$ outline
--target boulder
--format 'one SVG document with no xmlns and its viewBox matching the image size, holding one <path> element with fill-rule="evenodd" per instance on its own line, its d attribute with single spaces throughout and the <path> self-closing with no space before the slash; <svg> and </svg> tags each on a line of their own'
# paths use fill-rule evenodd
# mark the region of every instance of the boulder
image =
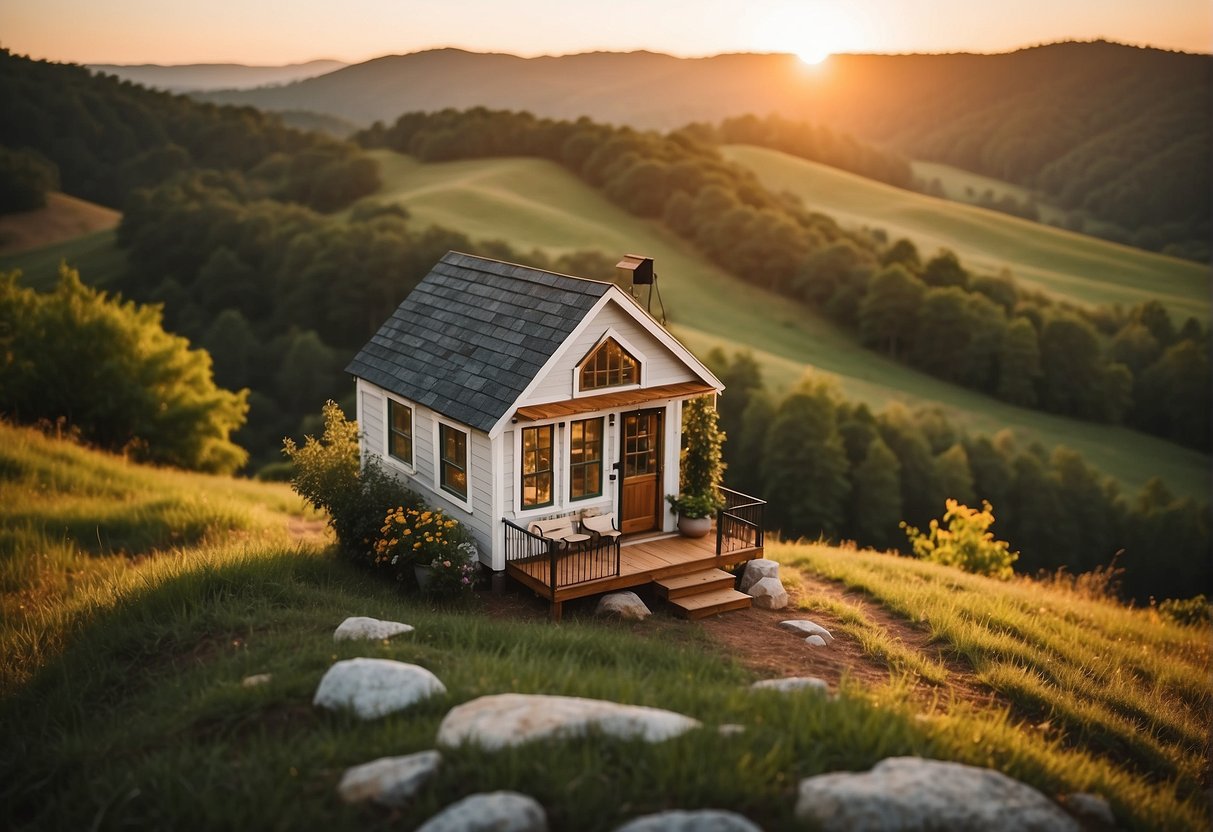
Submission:
<svg viewBox="0 0 1213 832">
<path fill-rule="evenodd" d="M 1052 801 L 1033 788 L 993 770 L 948 762 L 909 757 L 884 759 L 867 773 L 838 772 L 802 779 L 795 811 L 797 818 L 810 822 L 825 832 L 877 830 L 891 832 L 901 830 L 946 829 L 956 832 L 1080 832 L 1081 826 Z"/>
<path fill-rule="evenodd" d="M 1089 793 L 1073 793 L 1063 797 L 1062 802 L 1070 814 L 1082 822 L 1085 828 L 1096 830 L 1113 830 L 1116 826 L 1115 816 L 1107 799 L 1100 795 Z"/>
<path fill-rule="evenodd" d="M 833 642 L 834 638 L 828 630 L 820 625 L 810 620 L 787 620 L 780 622 L 779 626 L 787 630 L 807 636 L 816 635 L 822 638 L 827 644 Z"/>
<path fill-rule="evenodd" d="M 405 756 L 381 758 L 346 770 L 338 786 L 339 796 L 347 803 L 372 801 L 383 806 L 396 808 L 404 806 L 441 765 L 441 754 L 436 751 L 425 751 Z"/>
<path fill-rule="evenodd" d="M 633 592 L 626 591 L 607 594 L 600 599 L 595 611 L 595 615 L 600 616 L 614 615 L 626 620 L 642 620 L 652 614 L 651 612 L 640 598 Z"/>
<path fill-rule="evenodd" d="M 267 684 L 272 681 L 272 674 L 266 673 L 249 675 L 243 678 L 241 683 L 243 687 L 249 688 L 261 686 Z"/>
<path fill-rule="evenodd" d="M 543 808 L 534 798 L 515 792 L 499 791 L 472 795 L 450 805 L 417 828 L 416 832 L 547 832 L 547 819 Z"/>
<path fill-rule="evenodd" d="M 819 635 L 814 634 L 809 636 L 805 639 L 805 643 L 811 646 L 819 647 L 823 647 L 827 645 L 827 641 Z"/>
<path fill-rule="evenodd" d="M 323 676 L 313 699 L 313 705 L 333 710 L 351 710 L 361 719 L 374 719 L 406 708 L 431 696 L 445 694 L 447 689 L 430 671 L 418 666 L 388 659 L 356 658 L 335 663 Z"/>
<path fill-rule="evenodd" d="M 788 605 L 788 595 L 777 577 L 765 577 L 752 585 L 746 592 L 753 598 L 753 604 L 759 608 L 770 609 L 782 609 Z"/>
<path fill-rule="evenodd" d="M 347 640 L 381 640 L 390 638 L 398 634 L 411 632 L 415 629 L 409 625 L 397 622 L 380 620 L 367 617 L 348 617 L 335 629 L 333 637 L 335 642 Z"/>
<path fill-rule="evenodd" d="M 771 690 L 784 693 L 792 693 L 807 690 L 828 694 L 828 684 L 825 680 L 815 677 L 789 677 L 785 678 L 762 680 L 751 684 L 751 690 Z"/>
<path fill-rule="evenodd" d="M 451 710 L 439 725 L 438 744 L 449 747 L 469 742 L 492 751 L 540 739 L 578 737 L 593 729 L 614 737 L 660 742 L 701 726 L 697 720 L 669 711 L 648 707 L 624 705 L 606 701 L 572 697 L 510 693 L 480 697 Z"/>
<path fill-rule="evenodd" d="M 703 810 L 691 811 L 673 810 L 639 817 L 616 828 L 613 832 L 762 832 L 761 828 L 743 816 L 734 812 L 719 810 Z"/>
<path fill-rule="evenodd" d="M 756 559 L 748 562 L 744 570 L 739 588 L 740 592 L 747 592 L 756 583 L 764 578 L 772 577 L 777 579 L 779 574 L 779 563 L 769 559 Z"/>
<path fill-rule="evenodd" d="M 718 736 L 725 737 L 738 736 L 744 734 L 746 730 L 745 725 L 730 723 L 718 725 L 717 730 Z"/>
</svg>

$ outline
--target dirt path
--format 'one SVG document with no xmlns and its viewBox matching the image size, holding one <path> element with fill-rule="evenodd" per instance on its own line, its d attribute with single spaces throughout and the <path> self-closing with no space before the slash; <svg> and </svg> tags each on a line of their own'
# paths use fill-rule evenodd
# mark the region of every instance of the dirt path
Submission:
<svg viewBox="0 0 1213 832">
<path fill-rule="evenodd" d="M 324 519 L 306 519 L 301 517 L 293 516 L 288 519 L 286 530 L 291 539 L 298 542 L 313 543 L 331 542 L 331 533 Z"/>
</svg>

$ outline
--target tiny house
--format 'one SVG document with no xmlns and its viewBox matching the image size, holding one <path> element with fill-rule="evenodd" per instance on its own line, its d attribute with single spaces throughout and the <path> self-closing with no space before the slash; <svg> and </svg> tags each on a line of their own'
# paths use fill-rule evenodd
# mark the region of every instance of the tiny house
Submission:
<svg viewBox="0 0 1213 832">
<path fill-rule="evenodd" d="M 533 563 L 551 556 L 552 568 L 540 581 L 554 605 L 561 584 L 590 584 L 604 592 L 603 578 L 623 586 L 617 546 L 613 573 L 609 564 L 581 572 L 578 580 L 560 581 L 555 556 L 531 530 L 536 521 L 604 513 L 625 537 L 674 531 L 676 519 L 666 505 L 666 495 L 678 493 L 682 403 L 690 398 L 720 393 L 723 384 L 625 291 L 612 283 L 578 278 L 451 251 L 441 258 L 346 368 L 355 378 L 362 459 L 374 457 L 433 504 L 462 522 L 475 538 L 483 565 L 499 573 L 512 561 Z M 761 529 L 733 550 L 753 556 L 761 550 Z M 512 573 L 526 581 L 524 568 Z"/>
</svg>

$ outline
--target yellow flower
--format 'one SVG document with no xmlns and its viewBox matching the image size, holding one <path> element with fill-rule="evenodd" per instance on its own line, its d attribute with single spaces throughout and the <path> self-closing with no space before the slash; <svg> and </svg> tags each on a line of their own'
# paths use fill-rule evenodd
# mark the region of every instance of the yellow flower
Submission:
<svg viewBox="0 0 1213 832">
<path fill-rule="evenodd" d="M 413 547 L 414 549 L 418 549 L 422 546 L 421 542 L 415 542 Z"/>
</svg>

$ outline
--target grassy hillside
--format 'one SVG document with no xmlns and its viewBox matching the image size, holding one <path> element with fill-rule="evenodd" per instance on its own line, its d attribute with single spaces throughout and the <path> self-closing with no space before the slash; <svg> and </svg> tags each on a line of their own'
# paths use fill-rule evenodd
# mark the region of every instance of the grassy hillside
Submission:
<svg viewBox="0 0 1213 832">
<path fill-rule="evenodd" d="M 519 248 L 539 247 L 552 254 L 593 247 L 609 254 L 637 252 L 655 257 L 663 296 L 675 333 L 701 355 L 715 347 L 753 350 L 770 384 L 780 388 L 793 383 L 809 368 L 835 374 L 847 395 L 879 407 L 891 401 L 942 404 L 961 423 L 988 434 L 1007 428 L 1049 446 L 1065 444 L 1084 454 L 1091 462 L 1135 489 L 1152 475 L 1160 475 L 1178 491 L 1203 497 L 1208 494 L 1208 460 L 1203 455 L 1132 431 L 1081 422 L 1011 406 L 925 375 L 860 347 L 850 335 L 803 306 L 738 281 L 699 257 L 688 245 L 659 226 L 630 215 L 555 164 L 535 159 L 497 159 L 428 164 L 388 152 L 376 152 L 385 182 L 382 190 L 371 198 L 403 204 L 418 222 L 444 224 L 476 238 L 502 238 Z"/>
<path fill-rule="evenodd" d="M 835 628 L 839 654 L 877 671 L 862 685 L 846 671 L 837 698 L 748 693 L 764 656 L 724 647 L 717 636 L 727 619 L 708 626 L 659 614 L 641 625 L 605 623 L 577 613 L 559 627 L 525 613 L 529 602 L 481 596 L 468 607 L 442 608 L 410 598 L 326 553 L 324 538 L 300 537 L 296 502 L 280 487 L 140 468 L 25 431 L 0 425 L 0 511 L 4 581 L 0 588 L 0 735 L 10 753 L 0 757 L 0 825 L 11 829 L 220 827 L 225 828 L 412 828 L 443 806 L 475 790 L 518 789 L 543 802 L 555 830 L 605 830 L 637 814 L 672 806 L 729 808 L 749 815 L 769 830 L 790 829 L 797 779 L 824 771 L 867 768 L 885 756 L 913 754 L 995 767 L 1054 796 L 1084 789 L 1106 794 L 1127 829 L 1200 829 L 1203 803 L 1190 767 L 1209 709 L 1205 634 L 1106 605 L 1073 603 L 1042 589 L 1030 601 L 1053 616 L 1019 615 L 1013 629 L 980 614 L 1026 607 L 1017 587 L 926 569 L 908 561 L 807 547 L 779 547 L 786 579 L 799 603 Z M 465 748 L 446 751 L 443 769 L 405 814 L 341 805 L 334 788 L 346 766 L 433 747 L 437 725 L 449 708 L 480 695 L 510 691 L 570 694 L 669 708 L 701 719 L 707 728 L 655 746 L 592 737 L 576 743 L 540 743 L 496 755 Z M 1049 654 L 1057 702 L 1070 702 L 1087 716 L 1080 728 L 1063 719 L 1045 731 L 991 680 L 985 699 L 963 697 L 972 649 L 947 647 L 952 631 L 939 630 L 945 653 L 901 643 L 889 633 L 935 632 L 938 603 L 907 614 L 830 598 L 843 586 L 822 578 L 850 562 L 870 571 L 897 570 L 924 592 L 979 605 L 972 629 L 998 631 L 1001 653 Z M 401 714 L 366 723 L 310 705 L 319 678 L 335 660 L 362 655 L 395 659 L 427 666 L 450 691 Z M 389 642 L 333 645 L 332 630 L 347 615 L 370 615 L 412 623 L 418 631 Z M 1090 652 L 1098 643 L 1127 661 L 1118 696 L 1091 703 L 1079 677 L 1096 670 Z M 1131 717 L 1147 735 L 1111 754 L 1107 741 Z M 777 613 L 747 618 L 777 641 Z M 721 741 L 716 725 L 744 724 L 745 732 Z M 273 674 L 263 686 L 244 687 L 240 680 L 253 673 Z M 1133 711 L 1147 687 L 1154 714 Z M 801 647 L 808 673 L 816 655 Z M 1080 630 L 1086 646 L 1065 645 Z M 80 521 L 62 531 L 62 516 Z"/>
<path fill-rule="evenodd" d="M 85 235 L 114 229 L 122 217 L 117 211 L 61 193 L 49 193 L 45 208 L 32 211 L 0 215 L 0 256 L 31 251 L 55 244 L 70 241 Z"/>
<path fill-rule="evenodd" d="M 754 170 L 766 187 L 796 193 L 810 206 L 831 215 L 845 225 L 883 228 L 892 239 L 903 236 L 913 240 L 923 254 L 929 255 L 942 246 L 953 249 L 970 268 L 993 272 L 1008 267 L 1020 282 L 1079 304 L 1097 305 L 1118 303 L 1127 306 L 1152 298 L 1160 299 L 1180 320 L 1191 315 L 1204 322 L 1210 319 L 1210 272 L 1207 266 L 1154 254 L 974 207 L 899 189 L 774 151 L 750 146 L 722 147 L 724 155 Z"/>
<path fill-rule="evenodd" d="M 22 270 L 26 284 L 41 289 L 46 289 L 53 286 L 61 261 L 78 269 L 90 285 L 104 288 L 123 273 L 126 263 L 126 254 L 117 246 L 115 230 L 100 230 L 24 252 L 14 254 L 0 255 L 0 271 Z"/>
</svg>

